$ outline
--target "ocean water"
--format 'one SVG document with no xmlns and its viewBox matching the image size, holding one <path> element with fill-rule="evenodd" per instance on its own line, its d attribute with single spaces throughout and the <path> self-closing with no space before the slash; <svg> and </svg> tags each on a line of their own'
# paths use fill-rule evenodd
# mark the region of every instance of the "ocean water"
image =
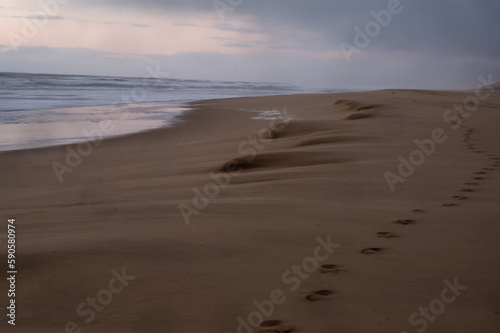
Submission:
<svg viewBox="0 0 500 333">
<path fill-rule="evenodd" d="M 265 83 L 200 81 L 162 78 L 135 78 L 13 73 L 0 73 L 0 151 L 15 150 L 88 141 L 88 133 L 100 128 L 102 122 L 106 122 L 114 128 L 106 136 L 116 136 L 168 126 L 176 126 L 175 116 L 187 109 L 186 103 L 193 100 L 254 96 L 276 95 L 321 92 L 338 92 L 342 90 L 326 87 L 312 87 Z"/>
</svg>

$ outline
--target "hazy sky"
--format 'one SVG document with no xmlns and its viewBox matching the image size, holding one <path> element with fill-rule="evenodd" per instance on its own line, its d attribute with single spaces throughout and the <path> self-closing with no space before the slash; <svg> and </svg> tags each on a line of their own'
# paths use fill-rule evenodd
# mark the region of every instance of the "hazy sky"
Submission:
<svg viewBox="0 0 500 333">
<path fill-rule="evenodd" d="M 500 30 L 500 1 L 494 0 L 216 0 L 191 0 L 0 0 L 0 71 L 127 76 L 148 76 L 146 66 L 158 66 L 172 78 L 179 78 L 297 83 L 350 87 L 390 87 L 465 88 L 475 87 L 477 76 L 492 74 L 495 81 L 500 81 L 500 45 L 497 35 Z"/>
</svg>

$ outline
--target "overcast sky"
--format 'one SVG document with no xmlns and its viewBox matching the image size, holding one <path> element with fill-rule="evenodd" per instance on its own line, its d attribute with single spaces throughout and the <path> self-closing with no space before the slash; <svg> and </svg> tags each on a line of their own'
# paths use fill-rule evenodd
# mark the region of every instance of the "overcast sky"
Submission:
<svg viewBox="0 0 500 333">
<path fill-rule="evenodd" d="M 278 82 L 364 88 L 441 88 L 458 89 L 475 87 L 478 76 L 492 74 L 495 81 L 500 81 L 500 45 L 497 35 L 500 30 L 500 0 L 399 0 L 374 0 L 216 0 L 194 0 L 0 0 L 0 71 L 147 77 L 146 66 L 158 66 L 172 78 Z M 379 24 L 372 13 L 379 13 Z M 44 9 L 42 3 L 53 4 Z"/>
</svg>

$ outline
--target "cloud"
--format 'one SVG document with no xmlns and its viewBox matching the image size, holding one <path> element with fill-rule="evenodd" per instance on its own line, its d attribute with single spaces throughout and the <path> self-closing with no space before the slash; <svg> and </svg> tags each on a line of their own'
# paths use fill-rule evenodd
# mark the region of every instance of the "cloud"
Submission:
<svg viewBox="0 0 500 333">
<path fill-rule="evenodd" d="M 176 22 L 176 23 L 173 24 L 177 26 L 182 26 L 197 27 L 204 27 L 201 25 L 189 23 L 180 22 Z"/>
<path fill-rule="evenodd" d="M 37 15 L 27 15 L 23 16 L 15 15 L 0 15 L 0 17 L 10 18 L 23 19 L 33 20 L 33 19 L 54 21 L 61 20 L 72 20 L 84 23 L 104 24 L 107 25 L 127 25 L 140 28 L 147 28 L 154 27 L 151 25 L 126 22 L 103 21 L 91 20 L 82 19 L 75 17 L 52 16 L 46 15 L 41 16 Z"/>
<path fill-rule="evenodd" d="M 229 47 L 243 48 L 247 48 L 251 47 L 251 45 L 242 43 L 227 43 L 225 44 L 224 45 L 224 46 Z"/>
<path fill-rule="evenodd" d="M 226 23 L 219 23 L 217 24 L 213 24 L 212 27 L 221 31 L 236 32 L 246 34 L 261 34 L 263 33 L 262 29 L 255 29 L 236 27 Z"/>
<path fill-rule="evenodd" d="M 7 9 L 20 10 L 24 11 L 29 10 L 31 9 L 19 7 L 9 6 L 0 6 L 1 9 Z"/>
<path fill-rule="evenodd" d="M 353 61 L 350 65 L 342 57 L 340 42 L 354 44 L 355 27 L 364 30 L 366 23 L 375 20 L 372 13 L 387 9 L 388 0 L 272 0 L 244 0 L 231 11 L 225 12 L 223 22 L 219 18 L 211 0 L 73 0 L 64 7 L 64 16 L 61 20 L 76 20 L 80 22 L 117 26 L 107 28 L 103 26 L 71 25 L 74 32 L 87 36 L 87 40 L 102 38 L 101 45 L 113 41 L 113 47 L 106 48 L 110 53 L 78 49 L 64 49 L 38 50 L 42 62 L 38 65 L 33 50 L 27 48 L 22 51 L 30 54 L 18 59 L 7 58 L 5 48 L 0 48 L 1 57 L 0 68 L 11 66 L 49 70 L 62 70 L 50 61 L 48 54 L 54 57 L 72 56 L 79 61 L 68 58 L 59 63 L 84 73 L 111 73 L 115 75 L 139 75 L 141 66 L 157 61 L 165 65 L 172 74 L 181 77 L 230 80 L 234 79 L 294 82 L 316 82 L 337 85 L 455 88 L 473 87 L 477 76 L 492 73 L 500 78 L 500 43 L 496 42 L 495 35 L 500 29 L 500 2 L 489 0 L 400 0 L 402 8 L 401 14 L 391 15 L 391 21 L 360 53 L 353 56 Z M 128 31 L 133 48 L 122 49 L 124 53 L 137 49 L 137 55 L 112 53 L 125 41 L 105 36 L 118 36 L 122 30 Z M 178 50 L 154 48 L 149 45 L 178 45 Z M 172 54 L 180 50 L 189 50 L 194 52 Z M 169 52 L 168 55 L 140 53 Z M 50 40 L 59 40 L 56 35 Z"/>
<path fill-rule="evenodd" d="M 212 0 L 191 0 L 187 1 L 183 0 L 72 0 L 72 5 L 77 6 L 99 8 L 109 8 L 132 9 L 136 11 L 143 11 L 154 12 L 158 14 L 162 13 L 162 14 L 175 12 L 176 13 L 206 13 L 210 11 L 215 11 Z"/>
<path fill-rule="evenodd" d="M 315 48 L 323 49 L 338 50 L 341 42 L 352 43 L 355 35 L 354 27 L 358 26 L 363 28 L 366 23 L 373 19 L 369 12 L 386 9 L 389 0 L 367 0 L 363 1 L 341 0 L 276 0 L 272 1 L 262 0 L 242 0 L 240 4 L 235 6 L 233 11 L 224 13 L 225 21 L 220 23 L 212 0 L 73 0 L 71 4 L 87 8 L 128 9 L 153 15 L 169 15 L 180 13 L 192 15 L 208 15 L 214 18 L 214 29 L 251 34 L 257 34 L 265 32 L 276 40 L 285 39 L 290 40 L 291 35 L 306 31 L 316 35 L 317 41 L 323 44 Z M 456 53 L 492 57 L 498 57 L 500 53 L 500 43 L 495 43 L 491 36 L 493 32 L 499 30 L 500 3 L 492 0 L 461 0 L 458 4 L 455 0 L 415 1 L 400 0 L 403 10 L 401 14 L 393 16 L 390 24 L 369 48 L 375 50 L 398 51 L 412 50 L 421 51 L 438 55 L 447 55 Z M 254 22 L 254 29 L 234 25 L 244 19 Z M 303 49 L 310 48 L 312 43 L 303 45 Z M 177 23 L 181 25 L 197 25 L 190 23 Z"/>
<path fill-rule="evenodd" d="M 88 23 L 102 24 L 109 25 L 126 25 L 134 27 L 143 28 L 148 28 L 153 27 L 152 25 L 124 22 L 103 21 L 85 21 L 79 20 L 77 21 Z"/>
<path fill-rule="evenodd" d="M 49 20 L 53 21 L 58 20 L 62 20 L 67 19 L 61 16 L 53 16 L 46 15 L 38 17 L 41 20 Z M 1 17 L 9 18 L 26 19 L 32 20 L 34 17 L 33 15 L 29 16 L 8 15 L 7 15 L 1 15 Z M 37 17 L 39 16 L 35 16 L 35 20 Z"/>
</svg>

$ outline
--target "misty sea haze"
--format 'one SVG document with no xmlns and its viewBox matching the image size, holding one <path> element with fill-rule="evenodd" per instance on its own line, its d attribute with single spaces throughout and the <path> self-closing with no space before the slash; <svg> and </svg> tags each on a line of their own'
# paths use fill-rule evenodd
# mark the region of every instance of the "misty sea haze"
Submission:
<svg viewBox="0 0 500 333">
<path fill-rule="evenodd" d="M 173 118 L 187 108 L 186 102 L 197 100 L 252 96 L 281 95 L 304 93 L 315 93 L 348 91 L 335 88 L 300 86 L 272 83 L 224 82 L 172 79 L 109 77 L 14 73 L 0 73 L 0 151 L 24 149 L 80 142 L 88 140 L 83 132 L 98 129 L 101 121 L 112 121 L 114 130 L 106 136 L 117 136 L 174 125 Z"/>
</svg>

